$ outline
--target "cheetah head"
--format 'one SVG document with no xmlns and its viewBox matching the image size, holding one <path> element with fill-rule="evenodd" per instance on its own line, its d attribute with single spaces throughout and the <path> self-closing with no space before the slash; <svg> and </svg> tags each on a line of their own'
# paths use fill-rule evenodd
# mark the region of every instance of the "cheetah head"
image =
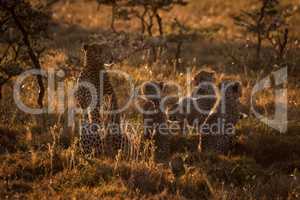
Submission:
<svg viewBox="0 0 300 200">
<path fill-rule="evenodd" d="M 193 109 L 194 100 L 192 97 L 186 96 L 181 98 L 180 98 L 177 103 L 172 105 L 167 108 L 166 112 L 168 120 L 168 121 L 173 122 L 183 122 L 186 116 L 190 114 L 191 109 Z"/>
<path fill-rule="evenodd" d="M 152 101 L 159 100 L 160 100 L 162 96 L 162 92 L 164 85 L 164 83 L 163 82 L 153 81 L 146 81 L 142 86 L 141 91 L 142 95 L 144 95 L 147 99 Z"/>
<path fill-rule="evenodd" d="M 84 44 L 82 49 L 84 53 L 85 61 L 86 63 L 91 64 L 96 63 L 94 64 L 112 65 L 114 62 L 114 58 L 113 54 L 109 45 L 105 44 Z"/>
<path fill-rule="evenodd" d="M 213 72 L 203 70 L 199 72 L 194 76 L 194 77 L 192 81 L 192 83 L 194 86 L 198 86 L 200 83 L 205 82 L 215 82 L 216 78 L 215 76 L 215 72 L 211 71 Z"/>
<path fill-rule="evenodd" d="M 180 111 L 180 104 L 178 103 L 175 104 L 169 107 L 168 108 L 166 111 L 166 115 L 169 122 L 182 122 L 184 118 L 183 114 Z"/>
<path fill-rule="evenodd" d="M 234 98 L 239 99 L 242 95 L 242 87 L 240 83 L 241 82 L 230 80 L 224 80 L 219 84 L 219 88 L 220 90 L 227 99 L 227 97 L 232 98 Z"/>
</svg>

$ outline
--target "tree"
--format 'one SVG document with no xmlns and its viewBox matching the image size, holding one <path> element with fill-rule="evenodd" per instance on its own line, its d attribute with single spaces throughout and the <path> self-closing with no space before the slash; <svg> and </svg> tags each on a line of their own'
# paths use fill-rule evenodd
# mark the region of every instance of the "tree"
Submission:
<svg viewBox="0 0 300 200">
<path fill-rule="evenodd" d="M 40 70 L 42 67 L 40 63 L 40 55 L 45 51 L 45 46 L 43 46 L 41 41 L 48 39 L 47 30 L 48 24 L 50 20 L 50 16 L 45 11 L 46 7 L 38 6 L 40 7 L 33 7 L 29 1 L 21 0 L 0 0 L 0 44 L 2 49 L 5 49 L 1 56 L 0 65 L 1 63 L 0 74 L 0 90 L 3 85 L 13 77 L 20 74 L 24 70 L 32 63 L 33 68 Z M 43 100 L 45 93 L 45 88 L 43 83 L 43 79 L 41 75 L 37 75 L 36 78 L 38 83 L 39 91 L 37 103 L 41 109 L 43 106 Z M 53 3 L 53 0 L 48 3 Z"/>
<path fill-rule="evenodd" d="M 114 27 L 116 17 L 118 12 L 119 6 L 119 2 L 123 1 L 121 0 L 96 0 L 98 4 L 98 10 L 100 7 L 100 5 L 106 5 L 111 6 L 111 21 L 110 28 L 115 32 L 116 32 L 115 25 Z"/>
<path fill-rule="evenodd" d="M 163 20 L 160 14 L 161 11 L 171 11 L 173 7 L 177 5 L 182 6 L 188 5 L 186 1 L 180 0 L 97 0 L 99 5 L 107 5 L 112 7 L 111 30 L 116 31 L 114 24 L 116 19 L 126 20 L 130 20 L 134 18 L 139 18 L 141 25 L 141 32 L 144 34 L 146 30 L 149 36 L 153 36 L 153 29 L 155 20 L 158 26 L 159 34 L 162 36 L 164 32 Z"/>
<path fill-rule="evenodd" d="M 175 7 L 173 6 L 185 6 L 189 3 L 188 2 L 181 0 L 129 0 L 127 4 L 128 7 L 133 7 L 133 9 L 129 12 L 135 13 L 135 16 L 139 18 L 141 23 L 141 30 L 143 34 L 147 29 L 147 33 L 151 36 L 152 36 L 153 32 L 154 21 L 156 21 L 158 28 L 159 33 L 161 36 L 165 33 L 164 32 L 163 20 L 160 14 L 163 11 L 169 12 L 170 11 Z M 143 11 L 140 13 L 137 8 L 142 8 Z"/>
<path fill-rule="evenodd" d="M 288 26 L 287 19 L 292 15 L 287 8 L 284 8 L 280 5 L 279 0 L 259 0 L 260 6 L 254 10 L 248 11 L 243 11 L 239 16 L 234 16 L 235 24 L 241 27 L 246 31 L 255 36 L 256 40 L 256 57 L 257 61 L 260 61 L 261 55 L 262 44 L 265 40 L 269 41 L 274 48 L 276 52 L 278 59 L 282 59 L 284 55 L 288 41 L 289 28 Z"/>
<path fill-rule="evenodd" d="M 107 5 L 112 7 L 111 29 L 116 32 L 114 24 L 116 19 L 125 20 L 131 20 L 136 18 L 140 21 L 141 27 L 141 32 L 143 36 L 145 33 L 150 37 L 155 37 L 155 34 L 153 30 L 156 24 L 159 35 L 162 42 L 156 43 L 151 43 L 148 54 L 148 64 L 151 65 L 155 62 L 160 55 L 163 49 L 167 43 L 175 43 L 176 45 L 175 66 L 179 67 L 179 62 L 181 54 L 181 50 L 183 43 L 191 40 L 191 35 L 195 36 L 190 30 L 186 30 L 180 29 L 184 26 L 176 26 L 176 34 L 166 34 L 164 31 L 163 19 L 161 16 L 161 12 L 169 12 L 176 6 L 186 6 L 189 2 L 182 0 L 97 0 L 99 6 L 102 5 Z M 176 19 L 176 25 L 180 24 Z"/>
</svg>

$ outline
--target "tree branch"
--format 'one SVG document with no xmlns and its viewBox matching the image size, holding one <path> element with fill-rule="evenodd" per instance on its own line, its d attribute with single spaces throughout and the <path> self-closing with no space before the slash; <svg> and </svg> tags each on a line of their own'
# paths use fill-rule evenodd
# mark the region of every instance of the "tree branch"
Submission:
<svg viewBox="0 0 300 200">
<path fill-rule="evenodd" d="M 14 8 L 10 8 L 9 11 L 16 25 L 22 34 L 23 37 L 23 41 L 27 48 L 28 52 L 28 53 L 33 64 L 36 69 L 41 70 L 41 66 L 39 60 L 36 56 L 30 42 L 28 33 L 27 32 L 18 18 L 15 12 Z M 39 87 L 38 104 L 40 107 L 41 109 L 43 106 L 43 100 L 45 92 L 45 89 L 43 83 L 42 77 L 41 75 L 37 75 L 37 80 Z"/>
<path fill-rule="evenodd" d="M 157 10 L 156 11 L 155 13 L 157 14 L 155 14 L 157 22 L 159 28 L 159 32 L 162 37 L 163 33 L 163 28 L 162 19 L 159 14 Z"/>
</svg>

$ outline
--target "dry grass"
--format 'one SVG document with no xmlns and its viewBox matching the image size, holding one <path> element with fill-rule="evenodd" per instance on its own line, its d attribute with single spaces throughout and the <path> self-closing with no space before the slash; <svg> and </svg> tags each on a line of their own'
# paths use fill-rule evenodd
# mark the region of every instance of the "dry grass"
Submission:
<svg viewBox="0 0 300 200">
<path fill-rule="evenodd" d="M 107 199 L 171 199 L 300 199 L 300 152 L 299 121 L 300 107 L 299 70 L 289 74 L 288 86 L 289 128 L 287 133 L 280 134 L 260 122 L 250 115 L 248 119 L 241 120 L 238 126 L 238 142 L 235 149 L 230 155 L 224 156 L 209 153 L 197 154 L 197 137 L 176 136 L 169 138 L 171 154 L 178 154 L 184 158 L 186 172 L 179 178 L 174 177 L 168 165 L 168 159 L 156 161 L 151 153 L 151 149 L 144 153 L 141 159 L 132 158 L 127 161 L 117 159 L 98 158 L 86 159 L 78 151 L 76 138 L 78 126 L 75 122 L 71 128 L 67 126 L 66 113 L 46 114 L 42 116 L 34 116 L 26 114 L 17 109 L 13 102 L 12 91 L 12 83 L 5 86 L 0 108 L 1 115 L 0 142 L 0 199 Z M 175 8 L 173 12 L 163 14 L 167 30 L 175 16 L 190 27 L 203 29 L 208 28 L 221 27 L 215 34 L 202 36 L 191 44 L 185 45 L 183 51 L 183 67 L 174 71 L 174 66 L 161 60 L 149 67 L 140 54 L 114 67 L 129 73 L 134 79 L 134 84 L 138 85 L 146 80 L 155 79 L 179 83 L 182 87 L 187 88 L 185 69 L 189 67 L 194 75 L 198 69 L 211 68 L 217 71 L 218 79 L 229 77 L 241 80 L 244 87 L 242 101 L 245 112 L 250 111 L 250 101 L 251 89 L 257 80 L 261 79 L 266 73 L 263 69 L 254 69 L 252 65 L 253 61 L 245 59 L 250 52 L 244 46 L 245 35 L 234 25 L 230 16 L 239 12 L 251 3 L 247 1 L 194 0 L 184 9 Z M 100 33 L 109 27 L 109 13 L 104 6 L 99 12 L 95 3 L 88 4 L 84 1 L 62 1 L 53 7 L 55 24 L 51 25 L 55 40 L 49 43 L 49 48 L 43 57 L 42 64 L 45 69 L 80 68 L 80 46 L 93 34 Z M 273 94 L 263 91 L 257 99 L 257 109 L 264 114 L 273 114 Z M 28 80 L 22 90 L 22 96 L 28 105 L 35 106 L 37 93 L 35 80 Z M 130 93 L 128 85 L 118 79 L 114 80 L 121 104 L 125 102 Z M 141 116 L 131 107 L 124 115 L 127 122 L 141 123 Z M 138 31 L 138 22 L 117 23 L 118 30 Z M 300 34 L 299 26 L 300 17 L 298 13 L 291 21 L 293 37 L 299 38 Z M 74 84 L 77 73 L 69 69 L 63 82 L 70 86 Z M 299 44 L 292 52 L 289 61 L 299 68 Z M 241 60 L 241 63 L 233 63 L 231 58 L 220 52 L 231 53 Z M 286 0 L 283 2 L 293 2 L 295 6 L 300 6 L 297 0 Z M 249 72 L 246 76 L 241 66 L 246 66 Z M 174 49 L 171 49 L 166 57 L 174 54 Z M 51 102 L 56 106 L 58 102 Z M 189 92 L 184 88 L 184 93 Z"/>
</svg>

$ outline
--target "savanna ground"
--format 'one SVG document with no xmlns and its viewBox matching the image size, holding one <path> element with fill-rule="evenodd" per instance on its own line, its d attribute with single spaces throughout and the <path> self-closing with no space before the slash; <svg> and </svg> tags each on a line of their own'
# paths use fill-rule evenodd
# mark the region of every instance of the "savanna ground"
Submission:
<svg viewBox="0 0 300 200">
<path fill-rule="evenodd" d="M 132 159 L 125 161 L 117 157 L 113 159 L 95 158 L 88 160 L 77 152 L 76 147 L 78 128 L 75 122 L 71 128 L 66 125 L 67 110 L 64 114 L 48 114 L 37 116 L 24 113 L 15 106 L 12 93 L 13 81 L 5 86 L 1 103 L 0 156 L 0 199 L 161 199 L 300 199 L 300 124 L 299 120 L 300 110 L 299 89 L 300 45 L 300 4 L 298 0 L 282 1 L 283 4 L 291 3 L 297 11 L 290 21 L 290 45 L 285 60 L 288 67 L 288 131 L 281 133 L 267 126 L 250 114 L 250 102 L 251 90 L 255 83 L 278 68 L 264 64 L 257 66 L 253 55 L 253 38 L 233 23 L 232 16 L 238 14 L 243 9 L 255 6 L 252 1 L 216 0 L 193 0 L 185 7 L 180 7 L 163 14 L 166 32 L 171 32 L 171 24 L 175 17 L 185 25 L 199 30 L 199 37 L 190 43 L 184 44 L 182 52 L 182 63 L 180 68 L 175 69 L 173 64 L 163 62 L 163 58 L 149 67 L 139 54 L 113 67 L 124 71 L 132 76 L 136 85 L 151 79 L 177 82 L 186 88 L 186 69 L 190 68 L 193 74 L 200 69 L 211 68 L 217 72 L 218 78 L 231 77 L 241 81 L 243 86 L 243 111 L 250 115 L 246 118 L 241 120 L 237 126 L 238 143 L 233 151 L 228 155 L 220 155 L 213 153 L 197 153 L 197 139 L 192 136 L 175 136 L 171 138 L 171 152 L 182 157 L 185 163 L 185 174 L 175 179 L 168 165 L 168 158 L 158 160 L 150 153 L 140 160 Z M 46 69 L 65 69 L 66 76 L 60 80 L 69 86 L 74 85 L 77 72 L 81 65 L 80 49 L 83 43 L 89 41 L 92 36 L 109 29 L 110 23 L 110 13 L 108 8 L 102 5 L 98 11 L 96 2 L 74 1 L 63 0 L 51 7 L 52 12 L 51 34 L 55 40 L 49 41 L 48 47 L 42 58 L 42 66 Z M 261 114 L 272 116 L 274 109 L 273 92 L 265 91 L 258 95 L 256 105 Z M 27 105 L 36 106 L 37 89 L 35 79 L 27 81 L 22 90 L 22 97 Z M 117 31 L 138 31 L 139 23 L 131 20 L 130 22 L 116 22 Z M 128 94 L 128 85 L 117 79 L 115 84 L 119 99 L 124 99 Z M 141 123 L 141 116 L 129 109 L 124 115 L 124 120 Z M 164 56 L 173 56 L 175 49 L 169 49 Z M 263 48 L 267 55 L 270 48 L 266 43 Z"/>
</svg>

